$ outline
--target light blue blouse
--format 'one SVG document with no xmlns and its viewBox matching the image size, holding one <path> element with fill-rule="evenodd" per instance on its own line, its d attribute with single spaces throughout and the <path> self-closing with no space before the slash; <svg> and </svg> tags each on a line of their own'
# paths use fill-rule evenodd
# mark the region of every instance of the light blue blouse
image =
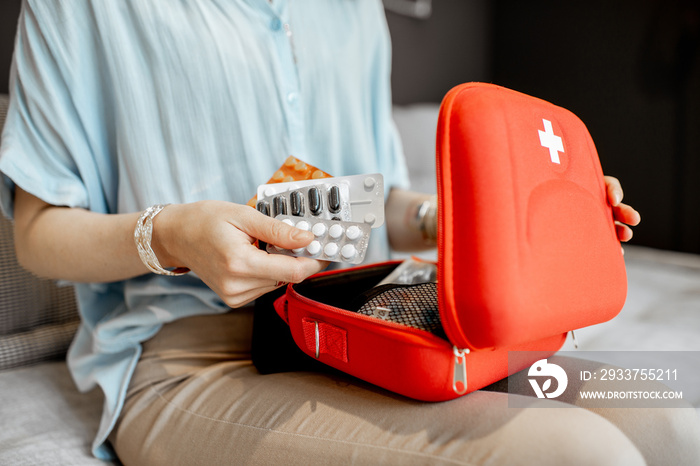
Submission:
<svg viewBox="0 0 700 466">
<path fill-rule="evenodd" d="M 387 186 L 407 186 L 407 171 L 391 116 L 389 36 L 380 0 L 53 0 L 25 0 L 20 17 L 10 86 L 11 100 L 0 152 L 1 198 L 4 214 L 12 216 L 12 193 L 16 185 L 51 204 L 84 208 L 103 213 L 137 212 L 155 203 L 182 203 L 215 198 L 244 204 L 290 153 L 334 175 L 382 172 Z M 99 458 L 109 458 L 112 451 L 104 444 L 121 410 L 129 380 L 141 352 L 140 343 L 154 335 L 164 323 L 188 315 L 227 312 L 225 304 L 195 276 L 169 277 L 147 275 L 123 282 L 103 284 L 76 284 L 82 324 L 69 352 L 68 363 L 78 387 L 84 391 L 100 385 L 105 395 L 103 417 L 92 449 Z M 386 236 L 373 234 L 374 260 L 386 252 Z"/>
</svg>

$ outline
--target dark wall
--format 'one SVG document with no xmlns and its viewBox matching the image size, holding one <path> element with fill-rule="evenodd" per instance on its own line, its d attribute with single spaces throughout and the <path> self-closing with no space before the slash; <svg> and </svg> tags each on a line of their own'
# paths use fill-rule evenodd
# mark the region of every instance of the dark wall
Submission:
<svg viewBox="0 0 700 466">
<path fill-rule="evenodd" d="M 491 37 L 491 0 L 432 0 L 433 12 L 428 20 L 413 19 L 388 12 L 387 17 L 393 44 L 393 62 L 392 85 L 394 101 L 399 104 L 419 102 L 439 102 L 449 89 L 461 83 L 469 81 L 487 81 L 491 79 L 492 42 Z"/>
<path fill-rule="evenodd" d="M 584 0 L 524 2 L 519 0 L 498 0 L 495 4 L 493 31 L 493 78 L 495 82 L 545 99 L 572 110 L 586 123 L 596 143 L 605 172 L 621 178 L 626 194 L 626 199 L 642 212 L 643 222 L 635 231 L 634 243 L 700 253 L 700 49 L 700 2 L 675 0 L 653 1 L 629 0 Z"/>
<path fill-rule="evenodd" d="M 21 0 L 0 0 L 0 93 L 7 93 L 8 89 L 9 68 L 10 66 L 18 15 L 19 15 Z"/>
</svg>

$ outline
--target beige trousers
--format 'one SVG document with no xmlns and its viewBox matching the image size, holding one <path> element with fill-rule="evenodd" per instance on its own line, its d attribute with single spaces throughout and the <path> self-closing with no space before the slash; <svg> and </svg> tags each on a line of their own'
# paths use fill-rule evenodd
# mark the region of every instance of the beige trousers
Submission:
<svg viewBox="0 0 700 466">
<path fill-rule="evenodd" d="M 338 464 L 379 465 L 388 464 L 411 465 L 437 464 L 488 465 L 700 465 L 700 431 L 697 414 L 692 408 L 658 409 L 609 409 L 596 412 L 578 407 L 555 409 L 536 409 L 535 404 L 560 402 L 533 398 L 531 408 L 508 408 L 506 393 L 479 391 L 453 401 L 438 403 L 413 401 L 349 377 L 303 372 L 260 375 L 249 359 L 252 311 L 240 310 L 223 315 L 188 318 L 166 325 L 154 338 L 144 344 L 144 351 L 129 388 L 124 411 L 110 439 L 124 465 L 323 465 Z"/>
</svg>

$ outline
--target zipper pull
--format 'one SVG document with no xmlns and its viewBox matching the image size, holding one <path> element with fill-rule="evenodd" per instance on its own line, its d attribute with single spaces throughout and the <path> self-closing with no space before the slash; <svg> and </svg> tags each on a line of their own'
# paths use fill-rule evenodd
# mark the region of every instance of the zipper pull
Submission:
<svg viewBox="0 0 700 466">
<path fill-rule="evenodd" d="M 464 395 L 467 391 L 467 381 L 466 360 L 466 356 L 471 351 L 468 349 L 459 349 L 455 346 L 453 346 L 454 359 L 453 374 L 453 386 L 452 384 L 453 391 L 459 395 Z"/>
<path fill-rule="evenodd" d="M 571 335 L 573 344 L 575 349 L 578 350 L 579 346 L 578 343 L 574 330 L 572 330 L 569 332 Z"/>
</svg>

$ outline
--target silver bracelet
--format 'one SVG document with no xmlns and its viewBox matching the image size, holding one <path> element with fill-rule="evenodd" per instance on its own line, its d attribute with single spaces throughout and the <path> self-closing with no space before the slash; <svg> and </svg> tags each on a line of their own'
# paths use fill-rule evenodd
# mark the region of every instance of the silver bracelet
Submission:
<svg viewBox="0 0 700 466">
<path fill-rule="evenodd" d="M 143 211 L 138 220 L 134 232 L 134 240 L 141 260 L 146 267 L 152 272 L 158 274 L 172 276 L 178 276 L 188 273 L 190 269 L 184 268 L 177 268 L 173 271 L 167 270 L 161 266 L 151 246 L 152 235 L 153 231 L 153 218 L 169 204 L 156 204 Z"/>
<path fill-rule="evenodd" d="M 428 199 L 419 204 L 412 222 L 414 228 L 420 232 L 426 244 L 433 246 L 437 244 L 437 210 L 438 208 L 437 195 L 433 195 Z"/>
</svg>

